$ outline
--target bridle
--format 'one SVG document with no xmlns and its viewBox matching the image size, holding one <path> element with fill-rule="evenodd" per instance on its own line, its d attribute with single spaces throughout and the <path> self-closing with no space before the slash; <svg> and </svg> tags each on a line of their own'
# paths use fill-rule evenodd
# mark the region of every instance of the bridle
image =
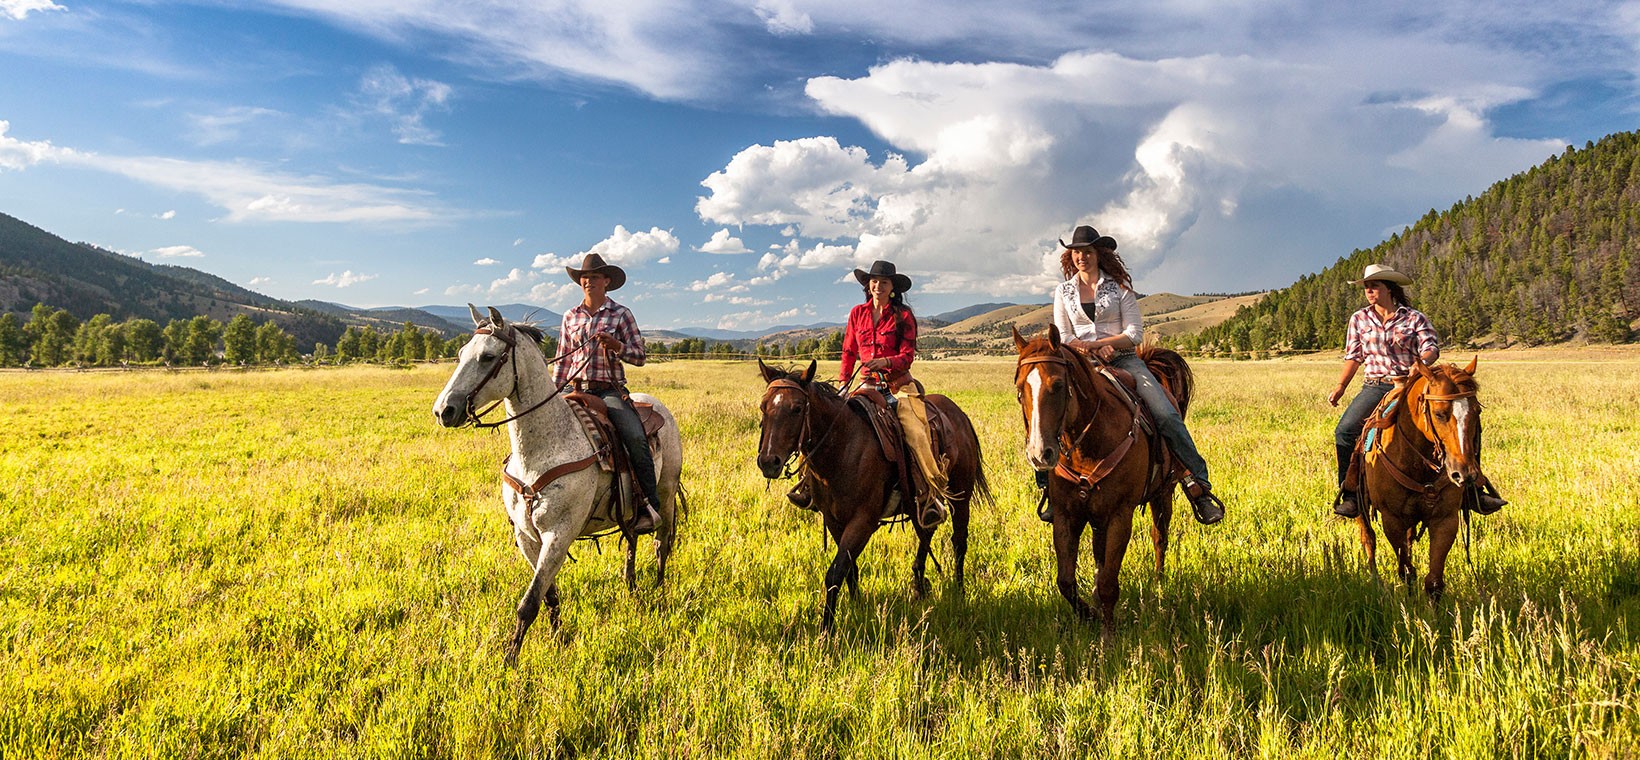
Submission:
<svg viewBox="0 0 1640 760">
<path fill-rule="evenodd" d="M 486 374 L 467 394 L 465 423 L 471 427 L 483 429 L 502 426 L 518 419 L 540 408 L 562 393 L 585 370 L 590 358 L 566 378 L 565 382 L 556 386 L 553 391 L 542 400 L 519 412 L 497 422 L 483 422 L 482 417 L 495 409 L 505 399 L 499 399 L 479 411 L 473 410 L 473 401 L 484 386 L 498 375 L 503 366 L 512 365 L 515 391 L 518 383 L 518 375 L 516 363 L 512 361 L 517 344 L 516 330 L 509 325 L 500 330 L 487 323 L 474 329 L 474 336 L 487 335 L 502 341 L 506 347 Z M 546 361 L 547 367 L 564 360 L 588 344 L 594 338 L 590 336 L 575 346 Z"/>
<path fill-rule="evenodd" d="M 765 395 L 765 402 L 778 390 L 794 390 L 804 399 L 803 420 L 795 446 L 782 463 L 782 472 L 779 478 L 783 479 L 791 477 L 801 470 L 802 466 L 799 460 L 805 458 L 825 441 L 836 427 L 838 419 L 834 417 L 831 423 L 819 437 L 812 440 L 812 412 L 814 404 L 810 397 L 811 387 L 787 378 L 778 378 L 769 382 Z M 764 423 L 760 430 L 759 451 L 763 451 L 768 435 L 768 427 Z M 766 413 L 764 419 L 766 424 Z"/>
<path fill-rule="evenodd" d="M 1425 393 L 1421 394 L 1418 401 L 1427 432 L 1423 434 L 1432 443 L 1440 464 L 1434 467 L 1437 471 L 1448 466 L 1446 450 L 1440 436 L 1436 432 L 1432 409 L 1430 402 L 1451 402 L 1463 399 L 1475 399 L 1477 394 L 1476 390 L 1460 391 L 1450 394 L 1432 394 L 1427 391 L 1432 381 L 1426 379 Z M 1477 399 L 1474 403 L 1478 414 L 1480 405 Z M 1426 462 L 1430 460 L 1425 456 Z"/>
<path fill-rule="evenodd" d="M 1097 394 L 1089 393 L 1092 398 L 1092 410 L 1081 432 L 1073 440 L 1062 424 L 1057 436 L 1062 445 L 1060 455 L 1061 462 L 1068 459 L 1070 451 L 1080 446 L 1081 442 L 1092 429 L 1102 405 L 1102 399 Z M 1021 381 L 1021 377 L 1027 367 L 1039 364 L 1052 364 L 1064 367 L 1068 377 L 1072 370 L 1073 364 L 1062 355 L 1061 350 L 1051 354 L 1042 354 L 1019 359 L 1016 368 L 1016 387 Z M 1068 382 L 1067 376 L 1068 391 L 1072 403 L 1078 403 L 1077 384 Z M 1079 362 L 1076 367 L 1091 380 L 1093 372 Z M 1073 419 L 1076 415 L 1067 413 L 1064 419 Z"/>
</svg>

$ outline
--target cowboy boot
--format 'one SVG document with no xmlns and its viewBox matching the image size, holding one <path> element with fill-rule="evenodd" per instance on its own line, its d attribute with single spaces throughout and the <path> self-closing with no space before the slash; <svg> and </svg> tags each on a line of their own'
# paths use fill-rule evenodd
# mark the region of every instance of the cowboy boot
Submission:
<svg viewBox="0 0 1640 760">
<path fill-rule="evenodd" d="M 1337 478 L 1339 485 L 1339 489 L 1333 505 L 1333 511 L 1336 516 L 1348 519 L 1353 519 L 1359 516 L 1358 498 L 1355 490 L 1348 488 L 1345 484 L 1352 463 L 1354 447 L 1335 446 L 1337 458 Z"/>
<path fill-rule="evenodd" d="M 947 518 L 942 504 L 937 499 L 931 501 L 920 509 L 918 521 L 924 528 L 932 528 L 943 522 Z"/>
<path fill-rule="evenodd" d="M 811 510 L 814 509 L 813 502 L 813 497 L 806 479 L 799 479 L 797 483 L 786 493 L 786 498 L 793 504 L 798 507 Z"/>
<path fill-rule="evenodd" d="M 1196 520 L 1203 525 L 1215 525 L 1225 517 L 1225 506 L 1210 490 L 1208 484 L 1187 475 L 1181 482 L 1186 496 L 1191 505 Z"/>
<path fill-rule="evenodd" d="M 1049 523 L 1053 522 L 1052 507 L 1048 501 L 1047 492 L 1050 476 L 1049 471 L 1034 471 L 1035 485 L 1039 491 L 1038 516 L 1042 522 Z"/>
<path fill-rule="evenodd" d="M 1510 502 L 1503 498 L 1489 480 L 1484 480 L 1473 488 L 1474 504 L 1472 511 L 1483 516 L 1493 514 L 1500 510 Z"/>
</svg>

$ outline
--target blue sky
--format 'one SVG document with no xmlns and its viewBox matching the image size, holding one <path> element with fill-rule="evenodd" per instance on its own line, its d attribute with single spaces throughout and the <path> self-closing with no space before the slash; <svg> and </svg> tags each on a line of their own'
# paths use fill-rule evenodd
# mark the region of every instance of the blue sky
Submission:
<svg viewBox="0 0 1640 760">
<path fill-rule="evenodd" d="M 615 294 L 648 326 L 741 329 L 841 319 L 861 295 L 848 272 L 887 257 L 917 281 L 910 300 L 924 314 L 989 300 L 1044 301 L 1057 269 L 1055 238 L 1086 222 L 1117 238 L 1142 292 L 1233 292 L 1283 286 L 1556 152 L 1635 125 L 1640 4 L 1572 2 L 1337 3 L 1264 0 L 1046 3 L 608 0 L 449 3 L 426 0 L 179 2 L 0 0 L 0 210 L 57 234 L 153 261 L 196 267 L 281 299 L 322 299 L 361 306 L 526 302 L 561 310 L 577 300 L 562 267 L 593 250 L 628 269 L 629 285 Z"/>
</svg>

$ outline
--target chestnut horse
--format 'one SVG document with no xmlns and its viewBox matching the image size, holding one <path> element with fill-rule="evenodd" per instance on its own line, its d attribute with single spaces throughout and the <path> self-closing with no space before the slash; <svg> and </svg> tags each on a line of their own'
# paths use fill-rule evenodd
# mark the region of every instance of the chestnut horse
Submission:
<svg viewBox="0 0 1640 760">
<path fill-rule="evenodd" d="M 1459 531 L 1465 495 L 1480 482 L 1480 404 L 1476 398 L 1478 386 L 1473 378 L 1478 357 L 1462 369 L 1451 363 L 1429 368 L 1418 361 L 1401 397 L 1389 396 L 1400 408 L 1385 409 L 1368 420 L 1368 434 L 1376 433 L 1373 451 L 1362 462 L 1366 500 L 1356 521 L 1369 564 L 1376 573 L 1376 538 L 1371 522 L 1372 511 L 1377 511 L 1386 537 L 1397 554 L 1398 574 L 1410 587 L 1417 578 L 1410 547 L 1421 528 L 1429 533 L 1429 569 L 1423 587 L 1430 598 L 1437 600 L 1445 589 L 1444 572 L 1447 556 Z"/>
<path fill-rule="evenodd" d="M 1119 597 L 1119 573 L 1131 535 L 1135 508 L 1143 501 L 1150 505 L 1156 573 L 1164 573 L 1174 488 L 1177 481 L 1161 435 L 1140 421 L 1141 402 L 1117 386 L 1117 380 L 1095 368 L 1090 357 L 1062 342 L 1057 327 L 1050 325 L 1046 335 L 1026 341 L 1015 328 L 1017 395 L 1026 426 L 1026 458 L 1038 472 L 1051 471 L 1046 497 L 1051 506 L 1058 589 L 1079 616 L 1092 620 L 1094 611 L 1080 596 L 1076 575 L 1079 543 L 1084 527 L 1093 526 L 1091 548 L 1097 569 L 1096 586 L 1103 622 L 1103 634 L 1108 640 L 1115 632 L 1114 609 Z M 1189 405 L 1194 379 L 1184 359 L 1171 350 L 1144 346 L 1139 353 L 1158 380 L 1174 395 L 1181 416 Z"/>
<path fill-rule="evenodd" d="M 853 595 L 858 595 L 858 558 L 873 534 L 888 518 L 911 515 L 915 509 L 901 500 L 896 466 L 886 459 L 872 426 L 859 408 L 830 384 L 813 381 L 817 364 L 812 361 L 803 371 L 786 371 L 758 363 L 767 386 L 760 403 L 761 419 L 757 464 L 766 478 L 773 479 L 786 475 L 788 461 L 801 454 L 811 478 L 813 504 L 838 549 L 825 576 L 826 597 L 822 628 L 831 629 L 839 590 L 846 580 Z M 980 443 L 971 422 L 956 404 L 941 394 L 924 395 L 930 423 L 948 461 L 949 516 L 956 588 L 962 589 L 972 497 L 991 499 L 982 466 Z M 920 597 L 930 589 L 924 570 L 935 527 L 924 527 L 911 518 L 919 543 L 913 566 L 913 592 Z"/>
</svg>

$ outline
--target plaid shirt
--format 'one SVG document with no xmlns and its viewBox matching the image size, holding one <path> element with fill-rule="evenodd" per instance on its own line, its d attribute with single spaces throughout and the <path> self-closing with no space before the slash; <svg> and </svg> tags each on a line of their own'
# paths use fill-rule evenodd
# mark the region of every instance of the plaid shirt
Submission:
<svg viewBox="0 0 1640 760">
<path fill-rule="evenodd" d="M 624 385 L 625 380 L 622 362 L 642 367 L 646 360 L 645 345 L 633 315 L 629 309 L 607 298 L 595 312 L 589 312 L 582 302 L 563 314 L 560 335 L 560 352 L 576 350 L 555 365 L 554 384 L 563 385 L 573 377 L 584 381 L 607 382 Z M 599 332 L 607 333 L 622 343 L 623 347 L 618 357 L 605 349 L 590 337 Z"/>
<path fill-rule="evenodd" d="M 1367 378 L 1404 377 L 1410 372 L 1412 364 L 1422 355 L 1438 350 L 1438 337 L 1429 319 L 1423 313 L 1401 305 L 1387 322 L 1380 321 L 1373 307 L 1369 306 L 1354 313 L 1349 320 L 1343 359 L 1362 363 Z"/>
<path fill-rule="evenodd" d="M 891 308 L 882 321 L 874 321 L 871 304 L 867 302 L 854 306 L 850 313 L 845 329 L 841 356 L 840 381 L 847 382 L 857 363 L 877 358 L 888 358 L 886 370 L 863 370 L 863 378 L 868 384 L 897 386 L 909 378 L 909 369 L 915 356 L 917 325 L 909 311 L 899 311 Z"/>
</svg>

